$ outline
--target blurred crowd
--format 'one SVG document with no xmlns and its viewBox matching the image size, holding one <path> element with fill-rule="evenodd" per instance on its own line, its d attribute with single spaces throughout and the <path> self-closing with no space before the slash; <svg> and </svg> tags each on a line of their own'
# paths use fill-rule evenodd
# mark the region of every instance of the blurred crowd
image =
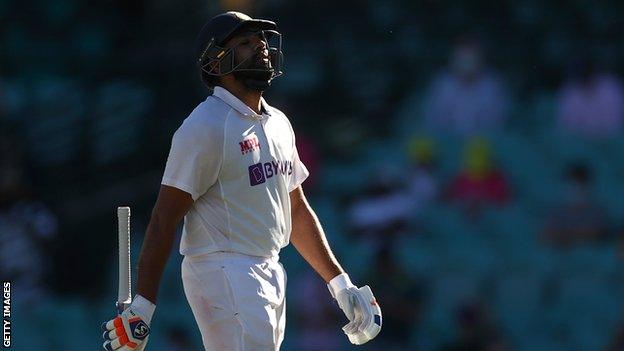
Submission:
<svg viewBox="0 0 624 351">
<path fill-rule="evenodd" d="M 303 184 L 338 256 L 357 284 L 371 284 L 385 316 L 382 334 L 360 350 L 623 350 L 624 338 L 621 297 L 624 292 L 624 199 L 624 88 L 622 80 L 624 45 L 620 37 L 622 3 L 575 3 L 562 9 L 554 2 L 523 1 L 483 6 L 434 2 L 302 2 L 296 5 L 283 0 L 202 2 L 92 1 L 88 5 L 72 0 L 31 2 L 0 2 L 0 230 L 0 277 L 13 281 L 15 302 L 33 310 L 28 324 L 38 326 L 50 310 L 64 310 L 60 317 L 85 326 L 85 342 L 93 342 L 99 316 L 90 311 L 112 312 L 116 276 L 114 207 L 123 204 L 132 205 L 134 239 L 140 241 L 157 191 L 172 132 L 207 92 L 201 85 L 192 58 L 193 38 L 205 19 L 225 9 L 236 9 L 276 20 L 284 36 L 285 73 L 267 93 L 267 99 L 290 116 L 297 134 L 298 149 L 312 176 Z M 350 348 L 340 328 L 345 322 L 322 281 L 289 247 L 281 257 L 289 273 L 287 350 L 328 351 Z M 170 320 L 156 318 L 154 350 L 199 350 L 199 340 L 180 285 L 178 255 L 174 252 L 166 274 L 166 306 L 173 312 Z M 19 339 L 56 350 L 65 346 L 52 327 L 38 338 Z"/>
</svg>

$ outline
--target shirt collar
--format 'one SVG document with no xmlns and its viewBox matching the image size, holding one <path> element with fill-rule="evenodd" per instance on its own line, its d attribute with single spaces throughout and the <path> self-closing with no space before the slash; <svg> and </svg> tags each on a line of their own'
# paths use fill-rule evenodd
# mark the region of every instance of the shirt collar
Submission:
<svg viewBox="0 0 624 351">
<path fill-rule="evenodd" d="M 262 96 L 261 99 L 261 105 L 263 112 L 262 114 L 258 114 L 254 111 L 248 106 L 235 96 L 226 89 L 219 86 L 215 86 L 213 92 L 213 96 L 217 97 L 223 101 L 238 112 L 247 117 L 258 119 L 261 119 L 270 116 L 270 111 L 269 106 L 266 102 Z"/>
</svg>

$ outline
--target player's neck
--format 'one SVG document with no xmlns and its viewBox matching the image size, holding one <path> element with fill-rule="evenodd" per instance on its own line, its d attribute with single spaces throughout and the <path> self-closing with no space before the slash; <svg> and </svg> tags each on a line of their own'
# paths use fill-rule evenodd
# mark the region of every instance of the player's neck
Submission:
<svg viewBox="0 0 624 351">
<path fill-rule="evenodd" d="M 249 107 L 258 114 L 261 114 L 261 100 L 262 92 L 247 88 L 246 86 L 237 82 L 224 82 L 223 87 Z"/>
</svg>

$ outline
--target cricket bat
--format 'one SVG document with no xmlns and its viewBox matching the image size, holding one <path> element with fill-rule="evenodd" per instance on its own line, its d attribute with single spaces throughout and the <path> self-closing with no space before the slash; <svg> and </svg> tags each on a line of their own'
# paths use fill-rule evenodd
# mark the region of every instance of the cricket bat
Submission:
<svg viewBox="0 0 624 351">
<path fill-rule="evenodd" d="M 131 256 L 130 215 L 130 207 L 117 207 L 118 227 L 118 261 L 119 271 L 118 292 L 118 296 L 116 304 L 118 314 L 120 314 L 132 303 L 132 289 Z M 144 351 L 147 343 L 147 337 L 143 343 L 133 351 Z"/>
<path fill-rule="evenodd" d="M 130 207 L 117 207 L 118 227 L 118 260 L 119 273 L 118 296 L 116 304 L 118 314 L 121 314 L 126 307 L 132 302 L 131 285 L 131 270 L 130 235 Z"/>
</svg>

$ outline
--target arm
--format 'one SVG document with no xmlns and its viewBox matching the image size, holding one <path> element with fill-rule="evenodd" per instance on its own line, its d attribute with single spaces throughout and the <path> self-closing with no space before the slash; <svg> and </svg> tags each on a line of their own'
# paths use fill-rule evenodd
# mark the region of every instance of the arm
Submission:
<svg viewBox="0 0 624 351">
<path fill-rule="evenodd" d="M 343 328 L 351 343 L 360 345 L 374 338 L 379 332 L 381 328 L 381 310 L 368 286 L 359 289 L 351 283 L 350 279 L 344 271 L 333 254 L 317 217 L 307 202 L 301 186 L 290 192 L 292 224 L 291 242 L 302 256 L 328 284 L 330 292 L 347 318 L 350 322 Z"/>
<path fill-rule="evenodd" d="M 121 314 L 102 325 L 104 342 L 103 346 L 105 350 L 130 350 L 143 351 L 147 343 L 150 332 L 149 326 L 155 309 L 156 298 L 161 277 L 172 248 L 176 226 L 194 203 L 191 195 L 174 187 L 162 185 L 150 219 L 140 254 L 138 268 L 137 293 L 134 297 L 132 302 Z"/>
<path fill-rule="evenodd" d="M 300 254 L 321 277 L 328 283 L 333 278 L 345 272 L 344 271 L 333 254 L 320 223 L 315 213 L 308 203 L 301 187 L 298 187 L 290 193 L 292 224 L 291 242 Z"/>
<path fill-rule="evenodd" d="M 137 294 L 141 295 L 155 304 L 161 277 L 172 248 L 177 225 L 193 204 L 193 201 L 190 194 L 173 187 L 162 185 L 148 225 L 139 258 L 137 281 Z"/>
</svg>

